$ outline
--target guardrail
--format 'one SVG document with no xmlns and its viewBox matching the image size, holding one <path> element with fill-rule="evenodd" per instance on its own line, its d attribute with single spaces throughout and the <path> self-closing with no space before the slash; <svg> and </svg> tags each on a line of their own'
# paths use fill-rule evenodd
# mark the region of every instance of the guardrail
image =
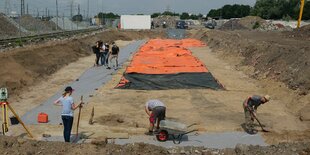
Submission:
<svg viewBox="0 0 310 155">
<path fill-rule="evenodd" d="M 92 28 L 90 29 L 85 29 L 69 31 L 65 31 L 50 33 L 41 34 L 33 35 L 24 36 L 11 38 L 5 39 L 0 39 L 0 46 L 10 46 L 18 44 L 22 44 L 25 42 L 27 42 L 35 40 L 43 40 L 49 38 L 53 38 L 67 36 L 67 37 L 70 36 L 78 34 L 80 34 L 97 31 L 103 29 L 101 28 Z"/>
</svg>

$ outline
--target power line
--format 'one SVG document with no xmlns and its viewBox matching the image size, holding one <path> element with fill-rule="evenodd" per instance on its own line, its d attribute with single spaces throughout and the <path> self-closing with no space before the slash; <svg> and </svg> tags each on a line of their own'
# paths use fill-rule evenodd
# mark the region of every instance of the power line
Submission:
<svg viewBox="0 0 310 155">
<path fill-rule="evenodd" d="M 5 14 L 9 15 L 11 12 L 11 7 L 10 0 L 5 0 Z"/>
</svg>

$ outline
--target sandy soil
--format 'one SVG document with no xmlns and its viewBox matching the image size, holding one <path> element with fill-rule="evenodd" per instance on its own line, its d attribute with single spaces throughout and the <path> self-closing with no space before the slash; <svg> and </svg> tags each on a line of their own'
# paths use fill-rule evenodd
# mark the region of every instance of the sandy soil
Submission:
<svg viewBox="0 0 310 155">
<path fill-rule="evenodd" d="M 33 86 L 29 87 L 27 92 L 22 93 L 22 94 L 15 98 L 10 99 L 12 106 L 19 116 L 23 115 L 28 111 L 42 103 L 56 92 L 61 88 L 63 88 L 66 84 L 76 80 L 85 70 L 93 66 L 95 56 L 93 55 L 80 58 L 79 60 L 64 67 L 44 80 L 37 83 Z M 37 125 L 30 125 L 29 127 L 34 134 L 36 138 L 40 139 L 43 133 L 48 133 L 52 135 L 62 135 L 62 126 L 42 125 L 38 125 L 41 127 L 37 127 Z M 19 126 L 12 126 L 10 134 L 15 135 L 23 134 L 24 130 Z M 116 41 L 117 45 L 121 48 L 127 45 L 133 41 L 124 41 L 118 40 L 120 41 Z M 10 113 L 10 116 L 14 115 Z M 70 71 L 70 74 L 67 72 Z M 49 129 L 49 131 L 46 130 Z"/>
<path fill-rule="evenodd" d="M 244 120 L 242 105 L 243 100 L 248 96 L 255 94 L 263 95 L 267 93 L 274 97 L 271 102 L 259 108 L 258 116 L 265 125 L 274 132 L 265 134 L 266 142 L 275 143 L 282 141 L 295 140 L 299 136 L 282 139 L 281 133 L 305 133 L 310 134 L 304 130 L 309 130 L 309 126 L 305 123 L 300 122 L 298 118 L 287 111 L 284 103 L 286 99 L 293 96 L 285 98 L 279 98 L 273 95 L 279 93 L 286 93 L 290 90 L 278 90 L 277 93 L 266 89 L 262 82 L 250 78 L 241 71 L 236 70 L 235 66 L 219 59 L 217 54 L 211 52 L 209 47 L 192 49 L 194 55 L 204 62 L 214 76 L 226 87 L 227 91 L 217 91 L 205 89 L 183 90 L 173 90 L 149 91 L 112 89 L 118 82 L 124 69 L 120 70 L 113 78 L 111 82 L 107 83 L 104 87 L 99 89 L 98 93 L 84 110 L 82 117 L 81 128 L 85 130 L 95 132 L 94 137 L 102 136 L 102 132 L 96 132 L 100 127 L 107 135 L 111 132 L 117 133 L 141 134 L 146 131 L 148 120 L 143 108 L 145 102 L 149 99 L 156 98 L 162 100 L 167 106 L 167 115 L 168 119 L 176 120 L 187 124 L 198 123 L 200 131 L 209 132 L 238 131 L 242 131 L 241 125 Z M 95 125 L 91 126 L 88 125 L 88 120 L 90 116 L 90 111 L 93 106 L 95 107 Z"/>
<path fill-rule="evenodd" d="M 171 119 L 188 124 L 197 123 L 199 124 L 198 128 L 200 132 L 242 131 L 241 125 L 244 121 L 242 105 L 243 100 L 250 95 L 256 94 L 261 95 L 268 94 L 272 97 L 272 101 L 258 108 L 258 116 L 261 121 L 272 132 L 268 133 L 262 133 L 267 143 L 273 144 L 281 142 L 290 142 L 300 140 L 305 140 L 310 138 L 310 126 L 309 122 L 301 122 L 297 114 L 309 101 L 309 94 L 300 96 L 299 92 L 288 88 L 285 84 L 270 78 L 251 78 L 256 69 L 240 63 L 244 60 L 242 56 L 235 53 L 230 54 L 222 49 L 214 48 L 213 51 L 208 47 L 191 49 L 194 55 L 204 62 L 212 74 L 224 85 L 227 90 L 223 91 L 217 91 L 206 89 L 169 90 L 151 91 L 114 89 L 123 74 L 125 67 L 119 70 L 113 77 L 111 81 L 101 88 L 88 104 L 83 108 L 80 125 L 80 130 L 87 138 L 94 139 L 98 139 L 106 137 L 116 137 L 125 138 L 129 135 L 138 134 L 142 134 L 147 131 L 148 123 L 148 118 L 144 111 L 144 105 L 147 100 L 155 98 L 162 100 L 167 106 L 167 119 Z M 93 64 L 93 56 L 86 56 L 60 70 L 48 77 L 45 81 L 39 82 L 27 88 L 28 93 L 23 93 L 18 97 L 12 99 L 15 108 L 21 114 L 42 102 L 46 98 L 52 94 L 66 83 L 76 79 L 84 70 Z M 61 136 L 62 126 L 39 125 L 41 126 L 28 126 L 33 133 L 38 140 L 44 133 Z M 10 128 L 14 135 L 23 135 L 24 132 L 20 125 Z M 95 112 L 94 125 L 88 125 L 91 110 L 94 106 Z M 72 75 L 64 76 L 65 70 L 72 70 Z M 208 32 L 200 32 L 202 36 Z M 293 106 L 296 101 L 298 101 L 298 105 Z M 123 42 L 125 46 L 128 42 Z"/>
</svg>

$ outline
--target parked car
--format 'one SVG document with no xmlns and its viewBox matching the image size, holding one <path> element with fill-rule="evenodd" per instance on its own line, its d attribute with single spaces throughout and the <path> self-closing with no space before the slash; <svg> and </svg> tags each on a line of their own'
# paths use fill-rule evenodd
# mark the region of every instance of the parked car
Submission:
<svg viewBox="0 0 310 155">
<path fill-rule="evenodd" d="M 204 24 L 205 28 L 214 29 L 215 27 L 215 25 L 211 23 L 206 23 Z"/>
<path fill-rule="evenodd" d="M 208 20 L 208 21 L 204 23 L 205 28 L 214 29 L 217 24 L 215 21 L 216 20 Z"/>
<path fill-rule="evenodd" d="M 176 24 L 176 28 L 179 29 L 188 29 L 188 25 L 185 21 L 181 20 L 179 21 L 177 21 Z"/>
</svg>

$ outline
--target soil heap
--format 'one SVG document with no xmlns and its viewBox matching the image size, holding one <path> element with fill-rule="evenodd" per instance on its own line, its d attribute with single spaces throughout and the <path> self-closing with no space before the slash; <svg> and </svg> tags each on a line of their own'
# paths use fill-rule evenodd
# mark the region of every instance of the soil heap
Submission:
<svg viewBox="0 0 310 155">
<path fill-rule="evenodd" d="M 15 36 L 19 34 L 19 30 L 12 24 L 8 21 L 7 20 L 4 16 L 5 16 L 4 14 L 0 13 L 0 39 L 7 38 L 11 36 Z"/>
<path fill-rule="evenodd" d="M 56 27 L 57 26 L 53 23 L 48 21 L 42 21 L 33 17 L 30 15 L 25 15 L 21 17 L 20 22 L 21 26 L 30 31 L 39 32 L 48 32 L 53 31 Z M 17 20 L 16 22 L 18 22 Z"/>
</svg>

